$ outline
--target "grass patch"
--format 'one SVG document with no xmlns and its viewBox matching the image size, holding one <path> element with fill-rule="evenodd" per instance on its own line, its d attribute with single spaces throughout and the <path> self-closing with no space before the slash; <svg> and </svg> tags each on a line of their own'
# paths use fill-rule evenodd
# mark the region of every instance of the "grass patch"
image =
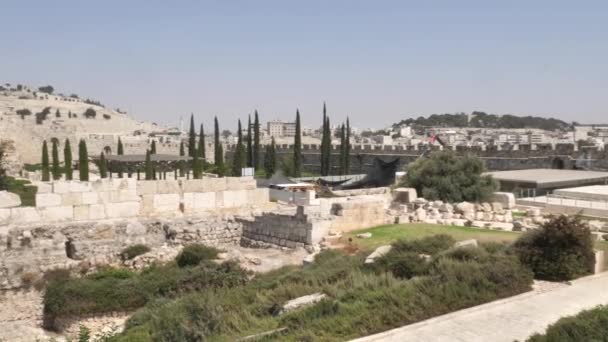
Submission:
<svg viewBox="0 0 608 342">
<path fill-rule="evenodd" d="M 451 236 L 454 240 L 459 241 L 470 239 L 476 239 L 480 242 L 511 242 L 518 238 L 521 234 L 517 232 L 511 232 L 468 227 L 464 227 L 418 223 L 410 223 L 412 224 L 390 225 L 385 225 L 377 227 L 353 231 L 346 234 L 342 239 L 347 242 L 350 237 L 352 239 L 352 243 L 362 250 L 370 250 L 382 245 L 392 244 L 395 240 L 413 240 L 440 234 Z M 358 238 L 355 235 L 368 232 L 372 233 L 372 237 L 364 239 Z"/>
<path fill-rule="evenodd" d="M 20 197 L 22 202 L 21 206 L 35 206 L 35 199 L 37 191 L 37 187 L 32 185 L 30 181 L 26 180 L 18 179 L 11 177 L 6 177 L 7 187 L 8 191 L 16 194 Z"/>
</svg>

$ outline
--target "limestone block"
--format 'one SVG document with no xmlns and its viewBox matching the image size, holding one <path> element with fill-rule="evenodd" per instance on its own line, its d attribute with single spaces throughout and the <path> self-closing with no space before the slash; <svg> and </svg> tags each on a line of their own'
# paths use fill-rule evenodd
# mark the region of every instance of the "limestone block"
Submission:
<svg viewBox="0 0 608 342">
<path fill-rule="evenodd" d="M 516 203 L 516 201 L 513 193 L 503 192 L 495 192 L 493 196 L 493 200 L 502 204 L 503 208 L 507 209 L 511 209 L 515 207 Z"/>
<path fill-rule="evenodd" d="M 395 202 L 402 203 L 410 203 L 417 199 L 417 194 L 416 189 L 412 188 L 396 188 L 393 192 L 393 199 Z"/>
<path fill-rule="evenodd" d="M 401 215 L 396 217 L 395 222 L 397 224 L 403 224 L 410 223 L 410 216 L 408 215 Z"/>
<path fill-rule="evenodd" d="M 485 202 L 481 204 L 482 211 L 486 212 L 490 212 L 492 211 L 492 207 L 489 203 Z"/>
<path fill-rule="evenodd" d="M 154 211 L 154 194 L 147 194 L 145 195 L 141 195 L 141 213 L 144 214 L 152 214 Z"/>
<path fill-rule="evenodd" d="M 180 198 L 179 194 L 157 194 L 153 196 L 153 207 L 154 211 L 159 212 L 178 212 L 180 204 Z"/>
<path fill-rule="evenodd" d="M 6 191 L 0 191 L 0 208 L 8 208 L 17 207 L 21 205 L 21 201 L 20 197 L 16 194 Z"/>
<path fill-rule="evenodd" d="M 206 192 L 210 191 L 214 192 L 227 190 L 227 187 L 226 178 L 204 178 L 200 180 L 202 184 L 202 188 L 199 192 Z"/>
<path fill-rule="evenodd" d="M 497 202 L 491 202 L 492 210 L 496 213 L 502 214 L 504 212 L 503 205 L 501 203 Z"/>
<path fill-rule="evenodd" d="M 82 200 L 83 196 L 82 197 L 82 192 L 67 192 L 69 193 L 65 193 L 61 194 L 61 204 L 64 206 L 68 206 L 81 205 L 83 204 Z"/>
<path fill-rule="evenodd" d="M 53 187 L 51 183 L 45 182 L 33 182 L 33 186 L 34 184 L 37 188 L 37 193 L 40 194 L 45 193 L 49 193 L 53 192 Z"/>
<path fill-rule="evenodd" d="M 206 192 L 202 193 L 184 193 L 184 208 L 186 211 L 199 210 L 212 209 L 216 207 L 216 194 L 212 192 Z"/>
<path fill-rule="evenodd" d="M 389 252 L 392 248 L 392 246 L 390 245 L 384 245 L 386 246 L 381 246 L 379 247 L 365 259 L 365 264 L 370 264 L 375 262 L 375 259 L 379 258 L 383 256 Z"/>
<path fill-rule="evenodd" d="M 130 236 L 140 235 L 144 235 L 147 231 L 147 229 L 142 223 L 138 222 L 132 222 L 127 225 L 126 230 L 126 234 Z"/>
<path fill-rule="evenodd" d="M 474 212 L 475 208 L 474 204 L 467 202 L 461 202 L 457 204 L 456 203 L 455 211 L 459 213 L 464 215 L 465 213 Z"/>
<path fill-rule="evenodd" d="M 109 202 L 116 203 L 135 201 L 139 201 L 141 199 L 140 198 L 134 190 L 130 189 L 122 189 L 118 190 L 109 192 Z"/>
<path fill-rule="evenodd" d="M 70 181 L 67 181 L 57 180 L 52 182 L 52 186 L 53 188 L 52 192 L 55 193 L 61 194 L 70 192 Z"/>
<path fill-rule="evenodd" d="M 99 192 L 103 192 L 115 190 L 113 188 L 112 180 L 110 179 L 99 179 L 94 181 L 90 182 L 91 187 L 93 191 Z"/>
<path fill-rule="evenodd" d="M 4 224 L 9 222 L 11 215 L 11 209 L 9 208 L 0 208 L 0 224 Z"/>
<path fill-rule="evenodd" d="M 37 193 L 36 196 L 36 207 L 40 208 L 44 207 L 59 206 L 62 204 L 62 195 L 60 194 L 48 193 Z"/>
<path fill-rule="evenodd" d="M 107 203 L 105 206 L 107 218 L 115 218 L 134 217 L 138 215 L 140 210 L 140 202 L 121 202 L 119 203 Z"/>
<path fill-rule="evenodd" d="M 101 204 L 95 204 L 88 206 L 89 208 L 89 219 L 92 220 L 106 219 L 106 214 L 105 205 Z"/>
<path fill-rule="evenodd" d="M 459 241 L 454 244 L 454 248 L 465 247 L 477 247 L 478 245 L 477 240 L 475 239 L 471 239 L 467 240 Z"/>
<path fill-rule="evenodd" d="M 92 190 L 92 188 L 90 182 L 86 181 L 70 181 L 69 183 L 68 181 L 69 187 L 69 192 L 87 192 Z"/>
<path fill-rule="evenodd" d="M 30 207 L 19 207 L 15 208 L 11 208 L 11 219 L 12 223 L 21 223 L 38 222 L 42 219 L 39 212 L 36 208 Z"/>
<path fill-rule="evenodd" d="M 42 219 L 46 222 L 52 222 L 73 220 L 74 216 L 74 206 L 61 206 L 41 208 L 40 212 Z"/>
<path fill-rule="evenodd" d="M 137 182 L 137 195 L 152 195 L 157 193 L 157 182 L 152 180 L 141 180 Z"/>
<path fill-rule="evenodd" d="M 99 197 L 97 192 L 91 192 L 83 192 L 82 195 L 82 203 L 85 204 L 97 204 L 99 200 Z"/>
<path fill-rule="evenodd" d="M 89 214 L 90 206 L 88 205 L 82 205 L 78 206 L 74 206 L 74 220 L 78 221 L 89 220 Z"/>
<path fill-rule="evenodd" d="M 260 188 L 256 189 L 250 190 L 245 191 L 247 192 L 247 201 L 249 205 L 263 205 L 269 202 L 269 189 L 267 188 Z"/>
<path fill-rule="evenodd" d="M 322 293 L 315 293 L 308 295 L 304 296 L 293 299 L 284 304 L 280 314 L 286 313 L 297 309 L 303 306 L 311 305 L 316 303 L 326 298 L 326 295 Z"/>
<path fill-rule="evenodd" d="M 256 188 L 256 183 L 253 177 L 247 176 L 249 177 L 225 177 L 227 190 L 252 190 Z"/>
<path fill-rule="evenodd" d="M 228 190 L 223 192 L 223 198 L 222 207 L 231 208 L 243 206 L 247 204 L 247 190 Z"/>
<path fill-rule="evenodd" d="M 177 194 L 181 193 L 181 189 L 178 181 L 176 180 L 159 180 L 156 185 L 157 189 L 157 194 Z"/>
</svg>

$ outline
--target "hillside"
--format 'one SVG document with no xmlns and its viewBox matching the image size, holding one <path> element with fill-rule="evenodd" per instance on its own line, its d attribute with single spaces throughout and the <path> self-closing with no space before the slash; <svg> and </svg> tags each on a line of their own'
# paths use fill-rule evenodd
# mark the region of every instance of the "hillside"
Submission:
<svg viewBox="0 0 608 342">
<path fill-rule="evenodd" d="M 561 120 L 551 118 L 547 118 L 532 116 L 519 116 L 508 114 L 502 115 L 492 114 L 488 114 L 484 112 L 473 112 L 470 116 L 469 122 L 469 115 L 464 113 L 448 114 L 434 114 L 427 117 L 409 118 L 393 125 L 395 127 L 405 124 L 417 127 L 431 126 L 440 127 L 460 127 L 483 128 L 494 128 L 517 129 L 528 128 L 533 129 L 556 130 L 564 130 L 569 129 L 571 125 Z"/>
<path fill-rule="evenodd" d="M 12 87 L 5 84 L 0 87 L 0 138 L 13 147 L 14 152 L 20 161 L 26 163 L 39 163 L 41 141 L 56 138 L 62 141 L 68 138 L 74 142 L 82 138 L 91 139 L 91 135 L 107 136 L 143 134 L 162 129 L 154 124 L 137 121 L 125 114 L 105 107 L 97 101 L 79 98 L 73 94 L 69 96 L 54 93 L 52 87 L 33 88 L 21 85 Z"/>
</svg>

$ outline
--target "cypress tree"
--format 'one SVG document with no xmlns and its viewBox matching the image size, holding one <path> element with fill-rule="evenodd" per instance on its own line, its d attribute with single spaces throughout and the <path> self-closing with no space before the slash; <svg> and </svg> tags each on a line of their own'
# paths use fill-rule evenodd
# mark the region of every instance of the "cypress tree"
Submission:
<svg viewBox="0 0 608 342">
<path fill-rule="evenodd" d="M 199 152 L 195 151 L 192 161 L 193 179 L 198 179 L 202 178 L 202 171 L 201 162 L 199 156 Z"/>
<path fill-rule="evenodd" d="M 82 181 L 88 181 L 89 179 L 88 153 L 86 143 L 82 138 L 79 143 L 79 179 Z"/>
<path fill-rule="evenodd" d="M 350 155 L 351 151 L 350 138 L 350 126 L 349 119 L 347 116 L 346 129 L 346 133 L 345 142 L 346 146 L 345 151 L 345 159 L 344 166 L 345 164 L 344 173 L 349 175 L 350 171 Z"/>
<path fill-rule="evenodd" d="M 260 126 L 258 112 L 259 111 L 255 110 L 254 126 L 253 151 L 253 157 L 252 155 L 253 167 L 257 170 L 260 166 Z"/>
<path fill-rule="evenodd" d="M 216 168 L 220 169 L 223 168 L 223 148 L 220 139 L 220 134 L 219 123 L 217 117 L 215 117 L 214 122 L 215 129 L 214 134 L 214 161 Z"/>
<path fill-rule="evenodd" d="M 293 162 L 294 168 L 294 177 L 301 177 L 302 172 L 302 168 L 301 133 L 300 118 L 299 109 L 296 112 L 296 124 L 294 142 L 294 158 Z"/>
<path fill-rule="evenodd" d="M 58 144 L 58 140 L 54 137 L 52 140 L 52 165 L 51 172 L 53 180 L 59 180 L 61 177 L 61 172 L 59 160 Z"/>
<path fill-rule="evenodd" d="M 247 156 L 246 158 L 248 167 L 253 167 L 254 165 L 253 143 L 252 139 L 251 118 L 250 114 L 248 119 L 247 138 L 247 148 L 246 152 Z"/>
<path fill-rule="evenodd" d="M 271 143 L 270 145 L 266 145 L 266 149 L 264 157 L 264 166 L 267 179 L 268 178 L 272 177 L 276 170 L 277 161 L 276 156 L 276 146 L 275 141 L 273 136 L 271 139 Z"/>
<path fill-rule="evenodd" d="M 331 136 L 330 121 L 326 111 L 326 106 L 324 102 L 323 109 L 323 122 L 322 131 L 321 154 L 321 175 L 325 176 L 330 174 L 331 166 L 330 167 L 331 159 L 331 142 L 332 138 Z"/>
<path fill-rule="evenodd" d="M 246 162 L 245 149 L 243 143 L 242 131 L 241 122 L 239 118 L 238 123 L 238 136 L 236 149 L 234 154 L 234 158 L 232 166 L 232 175 L 237 177 L 241 175 L 241 169 L 245 166 Z"/>
<path fill-rule="evenodd" d="M 148 150 L 146 150 L 145 167 L 145 179 L 148 180 L 152 180 L 153 178 L 153 172 L 151 160 L 150 151 Z"/>
<path fill-rule="evenodd" d="M 73 173 L 72 156 L 71 145 L 69 139 L 66 139 L 64 149 L 64 170 L 66 178 L 66 180 L 72 180 L 73 178 Z"/>
<path fill-rule="evenodd" d="M 185 162 L 181 161 L 179 163 L 179 171 L 180 177 L 184 177 L 185 175 L 185 168 L 184 163 Z M 185 156 L 185 150 L 183 141 L 181 141 L 180 144 L 180 148 L 179 155 L 181 156 Z"/>
<path fill-rule="evenodd" d="M 202 168 L 205 164 L 206 160 L 206 151 L 205 142 L 204 127 L 202 123 L 200 126 L 199 136 L 198 147 L 197 151 L 201 162 L 201 164 Z"/>
<path fill-rule="evenodd" d="M 107 163 L 106 161 L 104 152 L 101 152 L 99 162 L 99 169 L 100 177 L 103 178 L 107 178 Z"/>
<path fill-rule="evenodd" d="M 151 144 L 151 154 L 156 154 L 157 152 L 156 146 L 156 142 L 154 139 Z"/>
<path fill-rule="evenodd" d="M 50 180 L 49 159 L 47 143 L 45 139 L 43 142 L 42 153 L 42 161 L 41 159 L 42 167 L 42 181 L 50 181 Z"/>
<path fill-rule="evenodd" d="M 346 140 L 345 131 L 345 126 L 343 123 L 340 127 L 340 145 L 339 166 L 339 174 L 343 175 L 344 173 L 345 175 L 345 164 L 346 160 L 345 157 L 346 151 L 345 138 Z"/>
<path fill-rule="evenodd" d="M 194 125 L 194 121 L 193 114 L 191 114 L 190 125 L 189 135 L 188 150 L 188 156 L 193 157 L 196 152 L 196 135 Z"/>
<path fill-rule="evenodd" d="M 124 155 L 124 148 L 121 140 L 119 136 L 117 150 L 117 155 Z M 121 178 L 123 177 L 122 165 L 120 163 L 118 166 L 118 177 Z"/>
</svg>

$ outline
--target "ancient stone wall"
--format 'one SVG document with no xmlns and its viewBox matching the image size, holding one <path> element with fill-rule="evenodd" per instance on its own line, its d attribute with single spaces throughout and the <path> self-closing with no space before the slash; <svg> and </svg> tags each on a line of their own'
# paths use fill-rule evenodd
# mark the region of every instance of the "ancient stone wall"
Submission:
<svg viewBox="0 0 608 342">
<path fill-rule="evenodd" d="M 112 179 L 103 179 L 91 182 L 67 181 L 41 182 L 37 184 L 36 207 L 17 207 L 0 209 L 0 225 L 15 224 L 47 223 L 142 217 L 175 216 L 190 215 L 217 209 L 259 207 L 269 203 L 268 189 L 256 188 L 255 180 L 251 177 L 227 177 L 223 178 L 206 178 L 195 180 L 174 180 L 138 181 L 132 178 Z"/>
</svg>

